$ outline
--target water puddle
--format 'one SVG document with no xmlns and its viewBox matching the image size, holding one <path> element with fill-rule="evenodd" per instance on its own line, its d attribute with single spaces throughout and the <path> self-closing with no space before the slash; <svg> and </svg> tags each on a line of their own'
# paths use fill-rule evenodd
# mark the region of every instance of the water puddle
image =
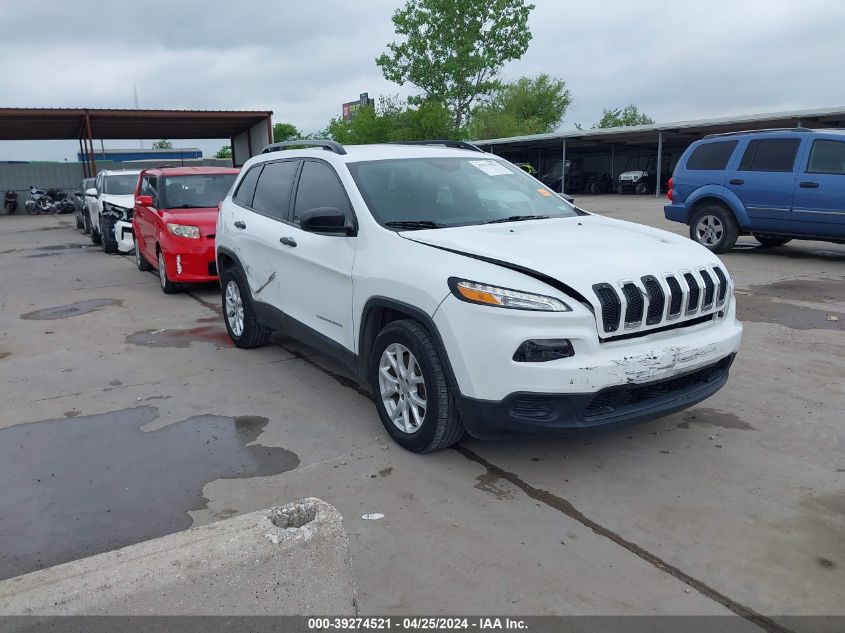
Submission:
<svg viewBox="0 0 845 633">
<path fill-rule="evenodd" d="M 208 501 L 201 495 L 204 484 L 218 479 L 268 476 L 295 469 L 299 464 L 299 456 L 285 449 L 254 444 L 269 420 L 255 416 L 227 417 L 211 415 L 196 416 L 148 433 L 139 429 L 158 418 L 156 407 L 143 406 L 109 413 L 48 420 L 0 429 L 0 471 L 3 483 L 0 487 L 0 580 L 133 544 L 189 528 L 193 521 L 187 513 L 204 508 Z"/>
<path fill-rule="evenodd" d="M 143 330 L 126 336 L 126 342 L 141 346 L 157 348 L 187 348 L 194 342 L 205 342 L 214 344 L 218 349 L 226 348 L 234 346 L 226 330 L 219 326 L 202 326 L 185 329 L 169 329 Z"/>
<path fill-rule="evenodd" d="M 106 299 L 95 299 L 79 301 L 71 304 L 41 309 L 21 315 L 20 318 L 26 320 L 49 320 L 62 319 L 87 314 L 108 306 L 122 306 L 122 300 Z"/>
</svg>

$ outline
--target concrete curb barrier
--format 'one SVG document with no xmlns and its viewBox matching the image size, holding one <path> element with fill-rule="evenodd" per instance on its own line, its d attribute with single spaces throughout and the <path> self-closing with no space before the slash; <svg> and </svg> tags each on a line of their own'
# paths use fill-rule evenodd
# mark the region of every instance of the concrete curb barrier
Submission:
<svg viewBox="0 0 845 633">
<path fill-rule="evenodd" d="M 306 498 L 278 507 L 262 510 L 17 577 L 0 582 L 0 615 L 265 615 L 356 614 L 357 604 L 347 539 L 338 510 L 317 498 Z"/>
</svg>

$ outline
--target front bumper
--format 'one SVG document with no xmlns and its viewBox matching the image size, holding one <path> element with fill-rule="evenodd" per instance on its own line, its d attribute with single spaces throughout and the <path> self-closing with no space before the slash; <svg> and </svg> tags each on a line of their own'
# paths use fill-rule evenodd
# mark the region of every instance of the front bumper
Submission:
<svg viewBox="0 0 845 633">
<path fill-rule="evenodd" d="M 216 267 L 215 252 L 215 241 L 214 237 L 203 236 L 198 239 L 181 238 L 175 237 L 162 240 L 161 244 L 164 254 L 168 277 L 171 281 L 190 283 L 202 283 L 218 280 Z"/>
<path fill-rule="evenodd" d="M 133 251 L 135 247 L 133 225 L 131 221 L 117 220 L 114 225 L 115 235 L 118 247 L 118 252 L 123 253 L 127 253 Z"/>
<path fill-rule="evenodd" d="M 599 342 L 595 316 L 580 304 L 572 304 L 573 311 L 566 313 L 527 313 L 523 311 L 492 308 L 462 302 L 450 296 L 446 298 L 434 316 L 464 406 L 466 427 L 474 435 L 489 436 L 485 429 L 533 432 L 621 424 L 669 413 L 688 406 L 715 393 L 727 378 L 728 362 L 722 375 L 713 377 L 699 388 L 677 393 L 670 401 L 655 401 L 641 409 L 618 411 L 608 417 L 595 417 L 584 413 L 598 394 L 617 387 L 631 388 L 662 383 L 714 366 L 738 352 L 743 327 L 735 318 L 735 303 L 732 299 L 722 315 L 703 323 L 653 333 L 625 340 Z M 512 360 L 513 354 L 524 341 L 536 339 L 569 339 L 574 356 L 546 362 L 519 362 Z M 510 411 L 515 398 L 535 397 L 555 400 L 554 411 L 543 418 L 511 416 Z"/>
<path fill-rule="evenodd" d="M 651 420 L 685 409 L 715 394 L 727 381 L 730 367 L 736 355 L 732 354 L 712 364 L 692 372 L 683 373 L 670 378 L 642 384 L 609 387 L 596 393 L 566 394 L 515 393 L 498 402 L 461 398 L 460 407 L 465 428 L 472 436 L 483 439 L 491 439 L 516 434 L 574 435 L 582 431 L 614 428 Z"/>
</svg>

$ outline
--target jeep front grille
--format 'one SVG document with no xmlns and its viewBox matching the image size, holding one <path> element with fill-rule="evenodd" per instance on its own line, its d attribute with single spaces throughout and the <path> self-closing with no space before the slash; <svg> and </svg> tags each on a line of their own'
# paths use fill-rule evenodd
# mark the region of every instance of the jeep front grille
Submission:
<svg viewBox="0 0 845 633">
<path fill-rule="evenodd" d="M 619 328 L 621 313 L 621 303 L 613 287 L 609 284 L 604 283 L 594 285 L 593 288 L 599 300 L 602 307 L 602 313 L 603 327 L 605 332 L 613 332 Z"/>
<path fill-rule="evenodd" d="M 643 314 L 644 304 L 643 297 L 638 287 L 631 282 L 623 283 L 622 289 L 627 305 L 625 316 L 625 324 L 641 323 Z"/>
<path fill-rule="evenodd" d="M 672 325 L 676 327 L 690 326 L 705 322 L 699 318 L 724 307 L 728 294 L 729 281 L 726 273 L 718 265 L 706 268 L 655 275 L 646 275 L 637 280 L 625 279 L 613 284 L 607 282 L 595 284 L 593 288 L 597 301 L 597 321 L 601 324 L 602 338 L 607 340 L 632 337 Z"/>
<path fill-rule="evenodd" d="M 654 325 L 660 322 L 664 311 L 664 305 L 665 295 L 657 279 L 653 276 L 643 276 L 642 282 L 647 294 L 649 302 L 646 321 L 647 325 Z"/>
</svg>

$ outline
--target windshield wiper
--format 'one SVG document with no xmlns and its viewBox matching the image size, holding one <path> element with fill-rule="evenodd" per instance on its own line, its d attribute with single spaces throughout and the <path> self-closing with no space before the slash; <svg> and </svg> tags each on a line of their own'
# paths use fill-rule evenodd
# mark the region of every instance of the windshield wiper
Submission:
<svg viewBox="0 0 845 633">
<path fill-rule="evenodd" d="M 496 219 L 486 221 L 481 224 L 503 223 L 508 222 L 530 220 L 549 219 L 550 216 L 544 215 L 515 215 Z"/>
<path fill-rule="evenodd" d="M 441 228 L 446 225 L 427 220 L 406 220 L 404 221 L 391 221 L 385 222 L 385 226 L 393 228 L 412 229 L 418 229 Z"/>
</svg>

